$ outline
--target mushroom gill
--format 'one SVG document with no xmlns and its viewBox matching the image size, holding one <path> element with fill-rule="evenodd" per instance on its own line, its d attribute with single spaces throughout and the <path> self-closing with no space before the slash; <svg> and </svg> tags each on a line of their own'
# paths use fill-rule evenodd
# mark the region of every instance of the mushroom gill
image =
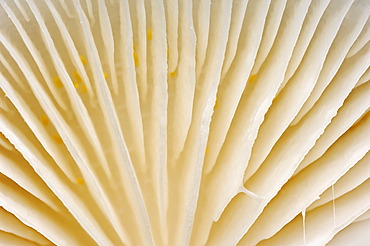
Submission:
<svg viewBox="0 0 370 246">
<path fill-rule="evenodd" d="M 0 0 L 0 245 L 185 245 L 367 245 L 370 241 L 370 235 L 366 230 L 370 223 L 370 18 L 370 0 L 360 0 L 86 0 Z"/>
</svg>

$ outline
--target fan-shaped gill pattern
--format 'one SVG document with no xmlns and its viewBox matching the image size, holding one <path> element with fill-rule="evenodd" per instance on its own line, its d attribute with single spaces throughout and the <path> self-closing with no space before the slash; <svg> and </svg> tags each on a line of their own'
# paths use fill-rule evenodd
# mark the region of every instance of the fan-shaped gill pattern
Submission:
<svg viewBox="0 0 370 246">
<path fill-rule="evenodd" d="M 232 1 L 212 0 L 189 1 L 163 0 L 39 0 L 0 0 L 0 245 L 310 245 L 348 245 L 348 237 L 359 246 L 370 241 L 369 234 L 362 231 L 369 227 L 370 191 L 370 81 L 370 2 L 366 0 L 236 0 Z"/>
</svg>

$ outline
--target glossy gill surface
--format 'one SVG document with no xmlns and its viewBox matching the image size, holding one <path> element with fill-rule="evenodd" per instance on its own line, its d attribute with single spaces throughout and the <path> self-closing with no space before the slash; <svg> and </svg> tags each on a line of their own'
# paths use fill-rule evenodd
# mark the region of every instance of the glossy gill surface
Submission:
<svg viewBox="0 0 370 246">
<path fill-rule="evenodd" d="M 233 0 L 185 0 L 60 0 L 0 1 L 0 244 L 9 245 L 307 245 L 346 245 L 346 238 L 350 237 L 359 245 L 370 240 L 364 229 L 369 226 L 370 193 L 370 72 L 370 2 L 366 0 Z"/>
</svg>

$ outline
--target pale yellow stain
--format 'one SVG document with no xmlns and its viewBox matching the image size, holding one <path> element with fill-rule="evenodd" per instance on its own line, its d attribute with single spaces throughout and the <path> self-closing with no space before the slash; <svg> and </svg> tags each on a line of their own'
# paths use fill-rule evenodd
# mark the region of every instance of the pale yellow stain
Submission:
<svg viewBox="0 0 370 246">
<path fill-rule="evenodd" d="M 58 76 L 54 76 L 53 78 L 54 84 L 55 84 L 57 88 L 62 88 L 63 86 L 63 85 L 59 77 Z"/>
<path fill-rule="evenodd" d="M 77 71 L 74 71 L 74 72 L 73 76 L 76 82 L 78 83 L 82 82 L 82 78 L 81 77 Z"/>
<path fill-rule="evenodd" d="M 81 91 L 82 93 L 86 93 L 87 91 L 87 89 L 85 85 L 83 83 L 81 86 Z"/>
<path fill-rule="evenodd" d="M 136 68 L 139 64 L 139 60 L 138 55 L 135 50 L 133 53 L 134 63 Z"/>
<path fill-rule="evenodd" d="M 152 40 L 152 29 L 148 29 L 147 34 L 147 38 L 149 41 Z"/>
<path fill-rule="evenodd" d="M 41 123 L 45 126 L 47 126 L 49 123 L 49 118 L 45 115 L 41 115 L 40 118 Z"/>
<path fill-rule="evenodd" d="M 77 183 L 81 185 L 85 184 L 85 182 L 83 178 L 81 177 L 77 177 L 76 179 Z"/>
<path fill-rule="evenodd" d="M 172 77 L 172 78 L 176 76 L 177 72 L 177 70 L 173 70 L 175 71 L 169 73 L 169 76 Z"/>
<path fill-rule="evenodd" d="M 250 84 L 252 84 L 255 80 L 257 76 L 257 74 L 254 74 L 250 76 L 247 83 Z"/>
<path fill-rule="evenodd" d="M 106 79 L 109 77 L 108 74 L 109 73 L 103 72 L 105 80 Z"/>
<path fill-rule="evenodd" d="M 134 43 L 133 45 L 133 57 L 135 66 L 136 68 L 139 64 L 139 59 L 138 55 L 136 51 L 136 47 Z"/>
<path fill-rule="evenodd" d="M 214 106 L 214 108 L 215 110 L 218 106 L 218 99 L 216 98 Z"/>
<path fill-rule="evenodd" d="M 84 56 L 82 55 L 80 55 L 80 59 L 84 66 L 85 64 L 86 66 L 87 62 Z"/>
<path fill-rule="evenodd" d="M 77 89 L 79 88 L 79 84 L 77 82 L 73 82 L 74 87 Z"/>
<path fill-rule="evenodd" d="M 58 144 L 62 144 L 63 142 L 62 138 L 57 134 L 53 134 L 52 137 L 53 141 Z"/>
</svg>

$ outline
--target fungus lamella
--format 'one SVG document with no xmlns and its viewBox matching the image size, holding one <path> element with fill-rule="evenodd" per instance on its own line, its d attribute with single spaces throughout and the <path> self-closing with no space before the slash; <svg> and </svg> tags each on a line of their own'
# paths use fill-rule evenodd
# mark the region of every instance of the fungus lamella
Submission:
<svg viewBox="0 0 370 246">
<path fill-rule="evenodd" d="M 0 245 L 179 245 L 201 246 L 206 245 L 356 245 L 362 246 L 370 244 L 370 82 L 370 0 L 0 0 Z"/>
</svg>

